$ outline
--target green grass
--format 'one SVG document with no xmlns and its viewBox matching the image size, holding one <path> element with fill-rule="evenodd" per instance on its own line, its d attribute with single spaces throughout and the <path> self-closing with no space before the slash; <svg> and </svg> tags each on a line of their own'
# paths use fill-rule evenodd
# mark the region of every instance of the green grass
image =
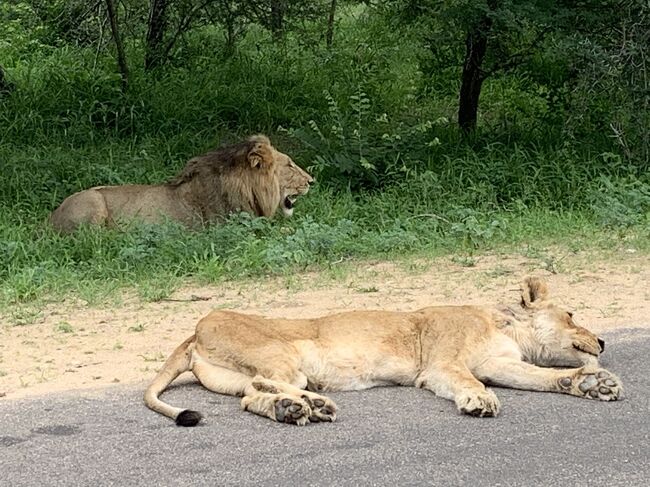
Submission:
<svg viewBox="0 0 650 487">
<path fill-rule="evenodd" d="M 73 333 L 74 329 L 70 323 L 63 321 L 58 323 L 57 323 L 54 328 L 56 332 L 63 333 Z"/>
<path fill-rule="evenodd" d="M 462 207 L 420 197 L 421 191 L 406 193 L 403 187 L 365 194 L 338 192 L 317 187 L 299 201 L 294 219 L 254 219 L 247 215 L 235 215 L 225 225 L 214 225 L 199 231 L 189 231 L 177 225 L 137 226 L 127 232 L 87 227 L 70 236 L 58 235 L 44 225 L 40 218 L 17 225 L 5 216 L 0 224 L 0 251 L 3 257 L 0 269 L 0 306 L 4 307 L 46 299 L 56 300 L 73 295 L 90 302 L 103 302 L 120 290 L 134 288 L 142 300 L 149 301 L 164 299 L 183 283 L 212 284 L 227 280 L 291 274 L 311 270 L 326 270 L 340 261 L 465 255 L 462 265 L 471 265 L 471 255 L 507 249 L 515 252 L 541 250 L 548 246 L 560 246 L 572 251 L 591 249 L 632 248 L 640 252 L 650 251 L 648 223 L 613 227 L 603 226 L 596 213 L 588 210 L 557 211 L 525 206 L 496 210 Z"/>
</svg>

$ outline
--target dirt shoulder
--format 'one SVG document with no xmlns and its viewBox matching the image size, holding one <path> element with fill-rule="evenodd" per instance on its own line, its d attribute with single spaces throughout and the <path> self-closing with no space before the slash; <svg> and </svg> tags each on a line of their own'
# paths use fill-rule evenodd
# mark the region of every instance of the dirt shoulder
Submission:
<svg viewBox="0 0 650 487">
<path fill-rule="evenodd" d="M 623 253 L 603 255 L 588 253 L 569 254 L 558 252 L 535 257 L 523 257 L 515 255 L 492 255 L 461 259 L 444 258 L 403 263 L 369 262 L 324 273 L 311 273 L 244 283 L 229 283 L 207 287 L 190 287 L 179 290 L 168 301 L 144 303 L 128 298 L 118 308 L 92 307 L 73 301 L 48 305 L 44 309 L 28 311 L 32 317 L 19 316 L 24 310 L 11 310 L 0 318 L 0 395 L 4 400 L 61 391 L 108 387 L 117 384 L 133 384 L 151 380 L 171 351 L 193 332 L 196 322 L 214 308 L 227 308 L 275 317 L 311 317 L 351 309 L 411 310 L 437 304 L 515 304 L 518 299 L 518 284 L 525 275 L 533 274 L 545 277 L 556 300 L 574 310 L 578 322 L 596 332 L 633 327 L 650 327 L 650 260 L 647 256 Z"/>
</svg>

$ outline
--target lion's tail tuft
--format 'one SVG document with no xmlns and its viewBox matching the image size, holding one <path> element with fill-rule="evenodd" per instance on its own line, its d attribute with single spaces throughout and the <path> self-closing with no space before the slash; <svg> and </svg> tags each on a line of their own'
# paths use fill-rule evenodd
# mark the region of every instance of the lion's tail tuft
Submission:
<svg viewBox="0 0 650 487">
<path fill-rule="evenodd" d="M 191 427 L 195 426 L 199 423 L 202 418 L 201 413 L 191 410 L 184 410 L 178 414 L 175 419 L 176 425 L 186 427 Z"/>
</svg>

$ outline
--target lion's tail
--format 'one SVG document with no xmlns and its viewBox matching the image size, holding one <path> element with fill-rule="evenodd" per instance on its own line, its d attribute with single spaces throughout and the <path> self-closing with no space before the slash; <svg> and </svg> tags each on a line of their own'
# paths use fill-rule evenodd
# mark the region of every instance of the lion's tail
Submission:
<svg viewBox="0 0 650 487">
<path fill-rule="evenodd" d="M 159 399 L 160 394 L 182 373 L 191 369 L 192 353 L 194 348 L 195 336 L 193 335 L 179 346 L 167 360 L 158 374 L 146 390 L 144 397 L 144 401 L 147 407 L 157 412 L 175 420 L 176 424 L 180 426 L 195 426 L 201 419 L 201 414 L 196 411 L 174 407 L 166 403 Z"/>
</svg>

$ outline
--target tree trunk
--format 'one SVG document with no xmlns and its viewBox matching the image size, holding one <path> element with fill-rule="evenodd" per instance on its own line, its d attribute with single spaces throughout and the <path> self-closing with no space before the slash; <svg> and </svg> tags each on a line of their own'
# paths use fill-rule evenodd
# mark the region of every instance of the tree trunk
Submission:
<svg viewBox="0 0 650 487">
<path fill-rule="evenodd" d="M 271 5 L 270 26 L 273 38 L 273 39 L 277 41 L 281 39 L 283 35 L 284 26 L 285 0 L 271 0 Z"/>
<path fill-rule="evenodd" d="M 334 25 L 337 0 L 331 0 L 330 9 L 328 20 L 326 36 L 326 44 L 328 49 L 332 47 L 334 31 Z"/>
<path fill-rule="evenodd" d="M 151 0 L 146 41 L 145 70 L 150 70 L 165 63 L 165 57 L 163 45 L 164 34 L 167 26 L 167 12 L 168 0 Z"/>
<path fill-rule="evenodd" d="M 128 68 L 121 38 L 119 34 L 118 24 L 117 22 L 115 6 L 113 0 L 106 0 L 107 9 L 113 37 L 115 44 L 116 44 L 118 64 L 122 80 L 122 91 L 125 92 L 128 86 Z"/>
<path fill-rule="evenodd" d="M 235 51 L 236 37 L 237 37 L 235 25 L 235 20 L 234 16 L 229 16 L 223 20 L 225 20 L 225 24 L 226 30 L 225 37 L 226 43 L 224 53 L 227 58 L 229 58 L 233 55 Z"/>
<path fill-rule="evenodd" d="M 5 74 L 4 69 L 1 65 L 0 68 L 0 95 L 10 93 L 14 88 L 13 84 L 5 78 Z"/>
<path fill-rule="evenodd" d="M 487 48 L 487 37 L 492 24 L 491 18 L 484 17 L 478 25 L 467 34 L 466 41 L 466 52 L 463 67 L 459 100 L 458 122 L 461 129 L 467 134 L 476 128 L 478 107 L 482 85 L 485 78 L 485 74 L 482 68 Z"/>
</svg>

